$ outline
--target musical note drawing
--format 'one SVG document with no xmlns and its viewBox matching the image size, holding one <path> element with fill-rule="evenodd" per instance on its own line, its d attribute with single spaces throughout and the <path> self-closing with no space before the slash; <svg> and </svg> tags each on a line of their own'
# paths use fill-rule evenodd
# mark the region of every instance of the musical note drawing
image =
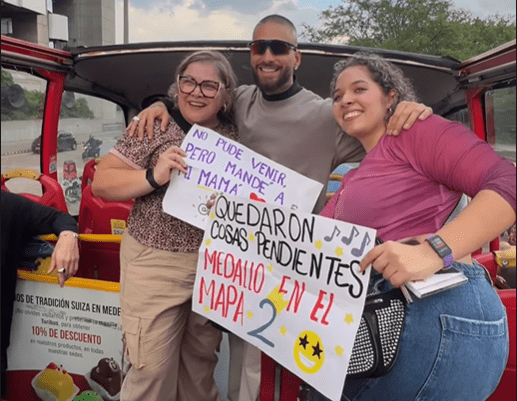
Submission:
<svg viewBox="0 0 517 401">
<path fill-rule="evenodd" d="M 337 235 L 340 235 L 341 232 L 337 226 L 335 226 L 333 233 L 332 232 L 331 236 L 325 236 L 324 239 L 327 242 L 331 242 L 336 234 L 336 230 L 337 231 Z"/>
<path fill-rule="evenodd" d="M 369 244 L 371 239 L 370 238 L 368 233 L 366 233 L 366 234 L 362 241 L 360 248 L 354 248 L 351 250 L 351 254 L 356 257 L 361 257 L 363 254 L 365 246 Z"/>
<path fill-rule="evenodd" d="M 341 239 L 341 240 L 344 244 L 348 246 L 352 241 L 352 239 L 360 234 L 356 227 L 354 225 L 349 236 L 348 237 L 344 236 Z"/>
</svg>

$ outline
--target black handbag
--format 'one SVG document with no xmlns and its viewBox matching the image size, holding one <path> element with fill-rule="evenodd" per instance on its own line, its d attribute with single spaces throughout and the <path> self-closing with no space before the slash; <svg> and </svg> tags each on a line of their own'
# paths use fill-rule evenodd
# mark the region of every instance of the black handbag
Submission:
<svg viewBox="0 0 517 401">
<path fill-rule="evenodd" d="M 399 347 L 399 343 L 403 330 L 407 301 L 399 288 L 383 293 L 378 293 L 367 295 L 363 313 L 355 340 L 346 376 L 350 378 L 377 377 L 388 373 L 394 365 Z"/>
</svg>

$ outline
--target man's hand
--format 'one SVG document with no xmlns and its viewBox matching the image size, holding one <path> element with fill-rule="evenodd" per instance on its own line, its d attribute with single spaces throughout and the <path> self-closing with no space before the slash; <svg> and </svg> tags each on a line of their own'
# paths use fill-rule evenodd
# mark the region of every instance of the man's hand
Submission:
<svg viewBox="0 0 517 401">
<path fill-rule="evenodd" d="M 418 103 L 403 101 L 398 104 L 398 106 L 388 122 L 387 131 L 387 135 L 399 135 L 402 130 L 407 130 L 414 124 L 417 119 L 422 121 L 433 114 L 433 110 L 422 103 Z"/>
<path fill-rule="evenodd" d="M 170 118 L 167 108 L 163 102 L 158 101 L 153 104 L 139 113 L 138 116 L 132 119 L 125 132 L 130 136 L 134 136 L 136 132 L 139 139 L 143 140 L 145 130 L 150 140 L 153 138 L 153 128 L 155 119 L 161 120 L 160 128 L 163 133 L 165 131 L 169 122 Z"/>
<path fill-rule="evenodd" d="M 49 274 L 53 271 L 57 269 L 58 273 L 58 278 L 60 287 L 63 287 L 65 282 L 77 272 L 79 264 L 79 253 L 78 240 L 76 234 L 71 231 L 63 231 L 59 236 L 59 237 L 52 255 L 51 264 L 47 273 Z"/>
</svg>

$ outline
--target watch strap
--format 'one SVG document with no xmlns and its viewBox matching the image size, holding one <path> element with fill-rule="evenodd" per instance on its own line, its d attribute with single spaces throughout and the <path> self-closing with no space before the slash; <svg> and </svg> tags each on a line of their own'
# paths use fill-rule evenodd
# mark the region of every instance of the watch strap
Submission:
<svg viewBox="0 0 517 401">
<path fill-rule="evenodd" d="M 443 259 L 444 263 L 444 268 L 448 268 L 452 265 L 454 261 L 451 249 L 440 236 L 436 235 L 430 235 L 426 240 L 434 251 Z"/>
<path fill-rule="evenodd" d="M 444 262 L 444 268 L 447 268 L 451 266 L 454 262 L 454 260 L 452 254 L 448 254 L 450 255 L 447 255 L 443 258 Z"/>
<path fill-rule="evenodd" d="M 149 168 L 146 172 L 146 179 L 151 186 L 155 189 L 157 190 L 162 188 L 162 186 L 157 183 L 154 178 L 154 170 L 153 168 Z"/>
</svg>

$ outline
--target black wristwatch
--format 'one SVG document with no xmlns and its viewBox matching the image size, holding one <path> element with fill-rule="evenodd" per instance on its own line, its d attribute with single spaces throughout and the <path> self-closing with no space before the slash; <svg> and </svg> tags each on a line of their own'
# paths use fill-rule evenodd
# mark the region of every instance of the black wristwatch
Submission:
<svg viewBox="0 0 517 401">
<path fill-rule="evenodd" d="M 452 254 L 452 250 L 450 248 L 440 236 L 436 235 L 430 235 L 426 240 L 435 252 L 443 259 L 444 263 L 444 268 L 450 267 L 454 262 Z"/>
<path fill-rule="evenodd" d="M 155 180 L 154 177 L 154 170 L 153 168 L 149 168 L 146 172 L 146 178 L 148 182 L 153 188 L 157 190 L 162 188 L 163 186 L 158 184 Z"/>
</svg>

